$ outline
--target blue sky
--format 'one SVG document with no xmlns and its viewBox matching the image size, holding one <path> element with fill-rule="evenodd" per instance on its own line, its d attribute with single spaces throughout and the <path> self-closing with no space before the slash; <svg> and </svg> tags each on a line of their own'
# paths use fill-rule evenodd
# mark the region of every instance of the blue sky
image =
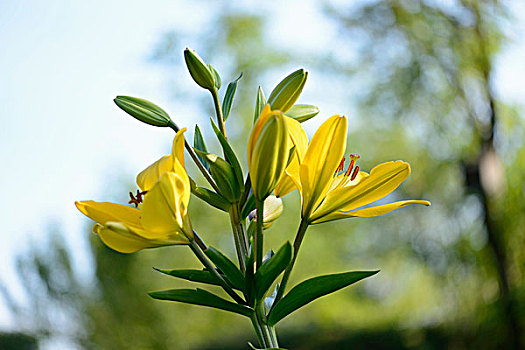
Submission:
<svg viewBox="0 0 525 350">
<path fill-rule="evenodd" d="M 105 200 L 104 185 L 119 180 L 122 174 L 134 174 L 169 151 L 169 140 L 172 136 L 124 117 L 111 100 L 121 93 L 153 100 L 168 110 L 176 110 L 179 115 L 191 115 L 197 109 L 191 105 L 175 105 L 166 88 L 166 68 L 148 61 L 149 53 L 164 33 L 175 28 L 197 28 L 208 25 L 214 8 L 211 2 L 166 0 L 149 2 L 127 1 L 0 1 L 0 42 L 2 46 L 0 57 L 0 154 L 2 193 L 0 208 L 2 223 L 0 254 L 0 279 L 16 291 L 17 287 L 12 261 L 14 256 L 27 248 L 27 243 L 43 241 L 50 223 L 58 224 L 67 237 L 67 243 L 75 253 L 79 270 L 87 274 L 84 235 L 86 220 L 73 206 L 74 200 L 85 199 Z M 278 8 L 272 5 L 242 5 L 252 10 L 262 10 L 274 15 L 275 31 L 269 34 L 278 45 L 298 44 L 300 49 L 307 49 L 306 44 L 322 49 L 334 44 L 332 38 L 335 30 L 318 15 L 315 1 L 290 1 Z M 514 13 L 521 14 L 516 26 L 507 30 L 511 40 L 496 61 L 496 92 L 505 102 L 523 104 L 525 93 L 522 83 L 525 77 L 524 3 L 514 5 Z M 0 316 L 0 328 L 14 326 L 6 316 Z M 310 77 L 310 83 L 320 82 L 323 77 Z M 6 308 L 0 303 L 0 315 L 7 315 Z M 191 83 L 188 76 L 184 76 L 185 83 Z M 290 21 L 289 13 L 297 13 Z M 141 139 L 140 144 L 131 140 Z"/>
</svg>

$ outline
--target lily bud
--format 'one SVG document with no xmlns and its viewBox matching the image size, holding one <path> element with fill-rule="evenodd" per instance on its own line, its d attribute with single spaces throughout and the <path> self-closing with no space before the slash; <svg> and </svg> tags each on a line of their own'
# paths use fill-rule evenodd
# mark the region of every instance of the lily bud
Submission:
<svg viewBox="0 0 525 350">
<path fill-rule="evenodd" d="M 133 117 L 147 124 L 160 127 L 164 127 L 168 126 L 171 120 L 168 114 L 162 109 L 153 103 L 143 99 L 127 96 L 117 96 L 114 100 L 115 104 L 120 108 Z"/>
<path fill-rule="evenodd" d="M 281 199 L 273 195 L 269 195 L 264 201 L 263 218 L 263 229 L 269 228 L 273 223 L 276 220 L 280 217 L 283 211 L 283 204 Z M 257 219 L 256 210 L 254 210 L 247 216 L 250 221 Z"/>
<path fill-rule="evenodd" d="M 205 89 L 210 90 L 215 89 L 216 85 L 216 81 L 214 76 L 214 72 L 210 68 L 195 51 L 187 48 L 184 52 L 184 56 L 187 67 L 194 81 L 200 86 Z"/>
<path fill-rule="evenodd" d="M 296 120 L 301 123 L 302 123 L 312 118 L 317 115 L 319 111 L 318 107 L 312 105 L 300 104 L 296 104 L 291 107 L 286 113 L 287 116 L 292 118 Z"/>
<path fill-rule="evenodd" d="M 268 102 L 273 110 L 279 110 L 284 113 L 288 111 L 295 103 L 299 97 L 305 85 L 308 73 L 303 69 L 299 69 L 286 77 L 277 85 L 271 93 L 268 99 Z"/>
<path fill-rule="evenodd" d="M 268 197 L 274 189 L 277 182 L 286 168 L 289 154 L 288 140 L 288 130 L 284 115 L 279 111 L 272 111 L 269 105 L 266 105 L 253 128 L 248 143 L 248 164 L 253 192 L 256 199 L 262 201 Z"/>
</svg>

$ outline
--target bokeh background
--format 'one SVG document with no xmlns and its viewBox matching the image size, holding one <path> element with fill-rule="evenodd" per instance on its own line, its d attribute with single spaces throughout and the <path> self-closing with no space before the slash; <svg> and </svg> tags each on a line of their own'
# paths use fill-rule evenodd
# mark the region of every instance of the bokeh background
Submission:
<svg viewBox="0 0 525 350">
<path fill-rule="evenodd" d="M 525 59 L 525 5 L 518 1 L 474 0 L 397 0 L 252 2 L 230 1 L 26 1 L 0 1 L 0 160 L 2 240 L 0 247 L 0 349 L 248 349 L 246 342 L 255 340 L 249 322 L 237 316 L 194 306 L 154 301 L 145 294 L 149 291 L 187 285 L 154 272 L 151 268 L 198 267 L 197 261 L 185 247 L 164 248 L 125 255 L 110 251 L 90 231 L 92 223 L 73 208 L 74 200 L 90 199 L 126 203 L 137 173 L 170 150 L 173 134 L 167 129 L 149 127 L 125 115 L 111 101 L 117 95 L 132 95 L 150 100 L 165 108 L 179 125 L 187 127 L 191 138 L 196 122 L 208 137 L 210 148 L 218 150 L 207 118 L 213 114 L 210 96 L 193 83 L 183 64 L 183 49 L 190 46 L 218 70 L 225 84 L 244 72 L 227 126 L 237 152 L 244 160 L 258 84 L 268 93 L 282 77 L 302 66 L 310 72 L 300 103 L 317 104 L 322 114 L 303 124 L 309 135 L 333 113 L 349 116 L 348 152 L 361 154 L 360 167 L 367 170 L 382 161 L 404 159 L 412 165 L 412 176 L 388 199 L 423 198 L 433 201 L 430 208 L 410 207 L 379 218 L 339 221 L 310 228 L 291 282 L 296 282 L 317 274 L 362 269 L 382 269 L 380 274 L 320 300 L 286 318 L 278 329 L 282 346 L 294 349 L 472 349 L 519 349 L 525 345 L 525 145 L 524 141 Z M 226 215 L 205 206 L 195 197 L 191 203 L 191 221 L 208 243 L 234 254 Z M 298 194 L 294 193 L 285 198 L 285 213 L 266 234 L 268 245 L 277 248 L 284 239 L 292 240 L 298 224 Z"/>
</svg>

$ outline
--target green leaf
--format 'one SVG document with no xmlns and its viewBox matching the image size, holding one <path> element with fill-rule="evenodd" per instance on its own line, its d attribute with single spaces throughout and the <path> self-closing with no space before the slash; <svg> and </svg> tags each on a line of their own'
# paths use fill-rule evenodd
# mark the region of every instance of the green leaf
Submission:
<svg viewBox="0 0 525 350">
<path fill-rule="evenodd" d="M 204 139 L 199 127 L 196 123 L 195 127 L 194 138 L 194 148 L 206 153 L 208 152 Z M 198 158 L 208 171 L 210 171 L 210 169 L 209 165 L 202 156 L 198 155 L 197 156 Z"/>
<path fill-rule="evenodd" d="M 266 261 L 257 271 L 255 275 L 256 295 L 257 299 L 262 299 L 277 277 L 286 269 L 292 258 L 292 248 L 290 242 L 287 241 L 278 251 L 278 252 Z"/>
<path fill-rule="evenodd" d="M 286 77 L 273 89 L 268 99 L 268 103 L 270 104 L 272 110 L 279 110 L 285 114 L 295 103 L 299 97 L 305 85 L 308 74 L 304 69 L 299 69 Z"/>
<path fill-rule="evenodd" d="M 315 277 L 302 282 L 290 290 L 288 294 L 274 305 L 268 316 L 268 323 L 270 326 L 274 325 L 282 319 L 294 311 L 318 298 L 336 291 L 360 280 L 372 276 L 380 271 L 353 271 L 344 273 L 334 274 Z"/>
<path fill-rule="evenodd" d="M 286 113 L 287 116 L 292 118 L 295 119 L 301 123 L 306 121 L 312 118 L 317 115 L 319 111 L 318 107 L 312 105 L 300 104 L 296 104 L 291 107 Z"/>
<path fill-rule="evenodd" d="M 243 74 L 242 71 L 238 78 L 231 82 L 229 84 L 226 91 L 223 102 L 222 107 L 223 111 L 223 115 L 224 121 L 226 121 L 230 113 L 232 105 L 238 82 L 241 78 L 242 78 Z"/>
<path fill-rule="evenodd" d="M 227 257 L 218 250 L 210 246 L 208 249 L 204 251 L 206 255 L 224 274 L 227 280 L 231 283 L 234 288 L 241 290 L 245 290 L 245 280 L 243 275 L 234 263 Z"/>
<path fill-rule="evenodd" d="M 198 289 L 175 289 L 148 293 L 152 298 L 160 300 L 166 300 L 211 307 L 236 313 L 249 317 L 253 314 L 253 310 L 246 306 L 233 303 L 226 300 L 205 290 L 197 288 Z"/>
<path fill-rule="evenodd" d="M 206 188 L 194 185 L 194 182 L 190 181 L 190 183 L 192 186 L 191 190 L 194 195 L 212 206 L 223 211 L 228 212 L 231 206 L 229 202 L 220 195 Z"/>
<path fill-rule="evenodd" d="M 171 120 L 168 114 L 161 108 L 153 103 L 143 99 L 129 96 L 117 96 L 114 100 L 115 104 L 124 111 L 133 117 L 147 124 L 160 127 L 167 127 Z"/>
<path fill-rule="evenodd" d="M 241 219 L 245 219 L 249 214 L 249 213 L 255 209 L 256 209 L 256 201 L 252 191 L 250 191 L 249 195 L 241 211 Z"/>
<path fill-rule="evenodd" d="M 178 269 L 172 270 L 153 268 L 157 271 L 170 276 L 190 281 L 214 285 L 221 285 L 219 280 L 212 274 L 206 270 L 184 269 Z"/>
<path fill-rule="evenodd" d="M 222 84 L 222 82 L 220 76 L 214 67 L 210 64 L 208 64 L 208 67 L 212 74 L 214 78 L 215 83 L 215 87 L 218 91 L 221 88 Z"/>
<path fill-rule="evenodd" d="M 239 186 L 233 170 L 230 164 L 217 155 L 204 152 L 195 149 L 196 153 L 202 156 L 206 162 L 210 165 L 210 171 L 213 178 L 216 182 L 222 196 L 231 203 L 232 203 L 238 200 L 241 194 Z"/>
<path fill-rule="evenodd" d="M 256 122 L 264 107 L 266 103 L 266 99 L 264 95 L 264 93 L 261 87 L 259 85 L 258 89 L 255 106 L 254 117 L 254 121 L 253 119 L 254 124 Z"/>
<path fill-rule="evenodd" d="M 244 189 L 243 173 L 240 164 L 236 155 L 232 148 L 227 140 L 217 127 L 212 118 L 210 118 L 211 123 L 214 131 L 228 160 L 228 161 L 232 168 L 236 179 L 238 188 L 240 189 Z"/>
</svg>

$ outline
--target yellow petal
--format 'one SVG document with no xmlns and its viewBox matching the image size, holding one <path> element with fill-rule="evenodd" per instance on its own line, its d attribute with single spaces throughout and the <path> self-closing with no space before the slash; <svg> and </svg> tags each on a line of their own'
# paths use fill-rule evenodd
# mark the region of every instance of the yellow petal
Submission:
<svg viewBox="0 0 525 350">
<path fill-rule="evenodd" d="M 137 175 L 136 181 L 139 188 L 143 191 L 149 191 L 157 181 L 162 174 L 173 169 L 173 164 L 174 158 L 171 154 L 163 157 L 149 166 L 147 168 Z"/>
<path fill-rule="evenodd" d="M 302 208 L 302 217 L 309 217 L 311 213 L 323 198 L 330 187 L 335 172 L 343 156 L 346 147 L 347 121 L 345 116 L 334 115 L 322 124 L 313 137 L 309 145 L 300 168 L 300 180 L 302 187 L 302 195 L 303 199 Z"/>
<path fill-rule="evenodd" d="M 156 244 L 151 241 L 134 234 L 126 228 L 126 226 L 120 223 L 113 223 L 109 222 L 107 226 L 96 224 L 93 228 L 93 232 L 97 234 L 106 245 L 112 249 L 122 253 L 132 253 L 142 249 L 156 247 L 169 244 L 170 243 L 160 244 Z"/>
<path fill-rule="evenodd" d="M 121 222 L 135 226 L 140 226 L 140 212 L 139 210 L 128 206 L 106 202 L 84 201 L 78 201 L 74 203 L 78 209 L 85 215 L 97 222 L 101 224 L 105 224 L 110 221 L 115 222 Z"/>
<path fill-rule="evenodd" d="M 348 186 L 336 188 L 328 193 L 323 203 L 315 211 L 311 216 L 312 222 L 335 211 L 349 211 L 363 206 L 373 202 L 386 196 L 398 187 L 410 174 L 410 167 L 408 163 L 401 161 L 383 163 L 373 168 L 368 176 L 364 178 L 354 186 Z"/>
<path fill-rule="evenodd" d="M 299 170 L 300 166 L 298 156 L 295 152 L 292 157 L 293 157 L 278 183 L 277 184 L 274 191 L 276 196 L 280 198 L 283 197 L 293 191 L 297 186 L 297 182 L 299 182 Z"/>
<path fill-rule="evenodd" d="M 184 173 L 165 172 L 151 189 L 145 197 L 141 210 L 142 218 L 141 222 L 147 234 L 146 238 L 161 240 L 167 239 L 171 236 L 183 233 L 184 221 L 187 211 L 190 189 L 189 180 L 184 170 Z M 178 168 L 182 167 L 177 160 Z"/>
<path fill-rule="evenodd" d="M 180 164 L 184 167 L 185 163 L 184 162 L 184 149 L 185 145 L 184 132 L 188 129 L 185 128 L 181 129 L 177 132 L 173 142 L 172 150 L 172 154 L 174 158 L 179 160 Z"/>
<path fill-rule="evenodd" d="M 313 221 L 312 224 L 316 224 L 329 221 L 351 217 L 373 217 L 382 215 L 388 213 L 392 211 L 412 204 L 419 204 L 429 206 L 432 204 L 428 201 L 424 200 L 403 200 L 405 201 L 400 201 L 383 205 L 350 211 L 342 212 L 344 211 L 337 211 L 329 214 L 325 216 Z"/>
<path fill-rule="evenodd" d="M 174 162 L 177 158 L 184 169 L 184 148 L 185 144 L 184 135 L 186 128 L 179 130 L 174 138 L 172 148 L 172 154 L 163 157 L 149 166 L 138 175 L 136 181 L 141 191 L 149 191 L 158 180 L 163 173 L 167 171 L 174 171 Z"/>
<path fill-rule="evenodd" d="M 308 138 L 305 132 L 300 123 L 296 120 L 292 118 L 285 116 L 285 120 L 287 125 L 288 131 L 289 140 L 290 140 L 289 144 L 290 148 L 295 146 L 295 150 L 301 162 L 304 157 L 308 146 Z"/>
</svg>

